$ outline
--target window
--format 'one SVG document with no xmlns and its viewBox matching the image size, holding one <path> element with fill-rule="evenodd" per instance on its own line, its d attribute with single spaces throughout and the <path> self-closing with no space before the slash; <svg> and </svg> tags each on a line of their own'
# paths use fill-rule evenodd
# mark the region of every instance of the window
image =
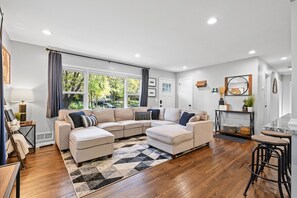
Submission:
<svg viewBox="0 0 297 198">
<path fill-rule="evenodd" d="M 89 74 L 88 90 L 89 102 L 89 108 L 93 109 L 96 108 L 113 108 L 124 107 L 124 78 L 104 75 L 98 74 Z"/>
<path fill-rule="evenodd" d="M 65 67 L 63 70 L 63 93 L 64 107 L 67 109 L 82 109 L 87 108 L 91 109 L 100 108 L 115 108 L 132 107 L 136 107 L 140 105 L 141 79 L 116 76 L 97 73 L 89 73 L 89 70 L 81 70 Z"/>
<path fill-rule="evenodd" d="M 169 83 L 162 83 L 162 92 L 166 93 L 170 93 L 171 91 L 171 84 Z"/>
<path fill-rule="evenodd" d="M 140 89 L 141 82 L 140 84 L 140 79 L 136 79 L 128 78 L 127 81 L 127 99 L 128 107 L 136 107 L 140 106 L 140 93 L 141 87 Z"/>
<path fill-rule="evenodd" d="M 63 70 L 63 79 L 62 83 L 63 87 L 63 94 L 64 108 L 71 109 L 83 109 L 84 93 L 84 73 L 79 71 L 65 70 Z"/>
</svg>

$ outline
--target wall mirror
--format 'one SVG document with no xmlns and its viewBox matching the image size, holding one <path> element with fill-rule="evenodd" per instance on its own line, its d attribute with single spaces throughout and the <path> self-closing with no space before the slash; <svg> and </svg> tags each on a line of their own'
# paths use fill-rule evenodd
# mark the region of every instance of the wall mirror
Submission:
<svg viewBox="0 0 297 198">
<path fill-rule="evenodd" d="M 245 96 L 252 95 L 252 76 L 251 74 L 249 75 L 234 76 L 226 77 L 225 80 L 225 88 L 226 86 L 225 95 L 228 96 Z"/>
</svg>

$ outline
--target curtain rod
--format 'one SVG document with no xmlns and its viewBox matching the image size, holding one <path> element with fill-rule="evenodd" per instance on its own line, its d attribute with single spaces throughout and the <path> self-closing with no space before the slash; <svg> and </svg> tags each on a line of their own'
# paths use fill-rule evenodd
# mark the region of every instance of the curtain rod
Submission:
<svg viewBox="0 0 297 198">
<path fill-rule="evenodd" d="M 144 67 L 136 65 L 125 63 L 117 61 L 110 60 L 101 58 L 93 57 L 94 56 L 89 56 L 81 54 L 68 52 L 64 51 L 56 50 L 48 48 L 46 48 L 47 51 L 51 51 L 60 53 L 69 55 L 81 57 L 91 59 L 102 61 L 105 61 L 109 63 L 114 63 L 128 66 L 144 69 L 149 69 L 147 70 L 151 69 L 147 67 Z"/>
</svg>

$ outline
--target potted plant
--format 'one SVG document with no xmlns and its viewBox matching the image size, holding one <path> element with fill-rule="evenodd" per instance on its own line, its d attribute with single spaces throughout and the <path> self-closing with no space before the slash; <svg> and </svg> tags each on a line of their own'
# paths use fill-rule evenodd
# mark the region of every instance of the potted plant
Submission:
<svg viewBox="0 0 297 198">
<path fill-rule="evenodd" d="M 248 111 L 248 112 L 252 112 L 253 110 L 254 103 L 255 101 L 255 97 L 253 96 L 249 96 L 245 101 L 245 106 L 247 107 Z"/>
</svg>

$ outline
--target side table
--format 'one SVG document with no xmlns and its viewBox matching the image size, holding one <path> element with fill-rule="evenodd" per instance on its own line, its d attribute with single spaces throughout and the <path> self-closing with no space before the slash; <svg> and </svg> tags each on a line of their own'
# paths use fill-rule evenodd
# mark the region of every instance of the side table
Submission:
<svg viewBox="0 0 297 198">
<path fill-rule="evenodd" d="M 36 122 L 34 121 L 29 121 L 31 122 L 26 122 L 20 123 L 20 130 L 17 131 L 24 136 L 28 143 L 32 146 L 34 154 L 36 150 Z M 31 139 L 30 138 L 31 133 L 33 136 L 33 140 Z"/>
<path fill-rule="evenodd" d="M 7 198 L 9 198 L 14 185 L 14 182 L 16 182 L 16 198 L 19 198 L 20 196 L 20 164 L 18 161 L 17 163 L 9 164 L 2 166 L 0 166 L 0 182 L 1 180 L 0 189 L 0 197 Z"/>
</svg>

